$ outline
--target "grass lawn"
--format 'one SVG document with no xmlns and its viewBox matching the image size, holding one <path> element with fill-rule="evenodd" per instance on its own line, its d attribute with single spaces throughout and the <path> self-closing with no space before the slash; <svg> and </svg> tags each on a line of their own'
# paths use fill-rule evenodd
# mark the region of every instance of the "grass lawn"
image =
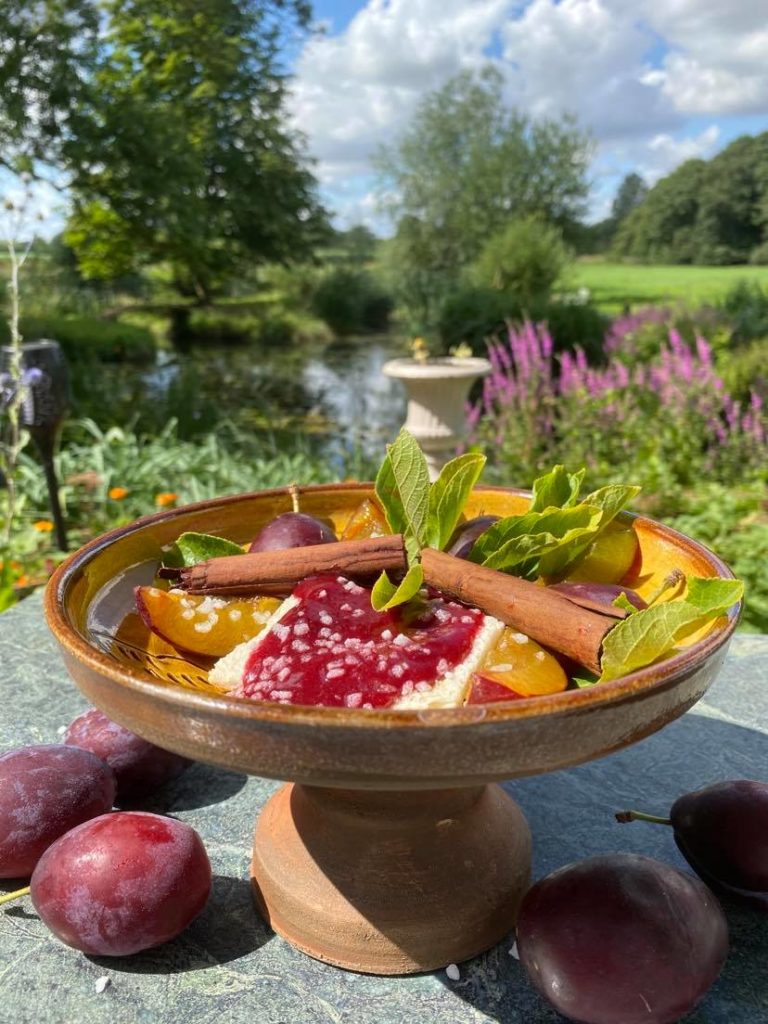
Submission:
<svg viewBox="0 0 768 1024">
<path fill-rule="evenodd" d="M 577 262 L 571 275 L 574 288 L 584 287 L 588 288 L 596 304 L 610 314 L 620 313 L 627 303 L 633 311 L 642 306 L 682 303 L 694 306 L 716 301 L 738 281 L 743 279 L 754 280 L 768 288 L 768 266 L 741 266 L 711 267 L 626 264 L 587 260 Z"/>
</svg>

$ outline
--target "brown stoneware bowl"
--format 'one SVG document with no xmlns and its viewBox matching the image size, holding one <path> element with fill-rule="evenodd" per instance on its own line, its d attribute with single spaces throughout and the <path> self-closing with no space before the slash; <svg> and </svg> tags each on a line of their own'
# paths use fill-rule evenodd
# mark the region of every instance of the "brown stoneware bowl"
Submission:
<svg viewBox="0 0 768 1024">
<path fill-rule="evenodd" d="M 738 619 L 739 606 L 695 636 L 672 658 L 609 683 L 550 696 L 447 711 L 377 711 L 288 706 L 220 696 L 207 684 L 201 666 L 154 647 L 131 612 L 134 585 L 152 580 L 164 548 L 186 530 L 213 533 L 245 544 L 265 522 L 292 507 L 287 488 L 208 501 L 151 515 L 96 539 L 69 558 L 53 575 L 45 596 L 46 615 L 73 680 L 89 700 L 115 720 L 160 746 L 211 764 L 295 783 L 280 790 L 265 808 L 257 825 L 252 872 L 257 902 L 274 929 L 311 955 L 345 967 L 379 973 L 399 973 L 434 968 L 472 956 L 500 940 L 511 928 L 529 879 L 530 836 L 520 811 L 494 781 L 551 771 L 606 755 L 656 731 L 691 707 L 715 679 Z M 683 535 L 645 518 L 633 518 L 643 557 L 636 589 L 649 594 L 674 567 L 692 575 L 731 577 L 731 572 L 715 555 Z M 349 483 L 302 488 L 301 511 L 327 518 L 340 530 L 372 486 Z M 482 487 L 474 492 L 466 514 L 515 514 L 527 509 L 529 494 L 518 491 Z"/>
</svg>

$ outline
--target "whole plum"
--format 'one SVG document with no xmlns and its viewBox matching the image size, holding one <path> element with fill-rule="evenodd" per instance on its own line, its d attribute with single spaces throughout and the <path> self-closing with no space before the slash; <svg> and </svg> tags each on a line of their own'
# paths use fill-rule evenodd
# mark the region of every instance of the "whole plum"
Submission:
<svg viewBox="0 0 768 1024">
<path fill-rule="evenodd" d="M 472 548 L 479 537 L 489 529 L 501 517 L 494 515 L 482 515 L 468 520 L 457 527 L 452 536 L 445 552 L 459 558 L 467 559 Z"/>
<path fill-rule="evenodd" d="M 64 735 L 64 740 L 67 745 L 89 750 L 111 766 L 115 774 L 117 785 L 116 801 L 119 805 L 149 796 L 157 789 L 186 770 L 193 763 L 189 759 L 161 748 L 142 738 L 110 719 L 98 709 L 90 709 L 80 715 L 71 722 Z"/>
<path fill-rule="evenodd" d="M 332 529 L 325 523 L 313 516 L 298 512 L 287 512 L 278 516 L 265 525 L 250 544 L 248 552 L 257 552 L 277 550 L 335 542 L 337 538 Z"/>
<path fill-rule="evenodd" d="M 28 877 L 47 848 L 70 829 L 111 809 L 116 794 L 116 782 L 112 768 L 92 752 L 67 745 L 53 744 L 29 746 L 12 751 L 0 757 L 0 878 L 15 878 Z"/>
<path fill-rule="evenodd" d="M 692 868 L 709 884 L 719 890 L 768 911 L 768 783 L 751 780 L 728 780 L 680 796 L 673 804 L 668 819 L 636 811 L 626 811 L 615 815 L 620 822 L 640 820 L 672 826 L 677 846 Z"/>
<path fill-rule="evenodd" d="M 536 883 L 524 897 L 517 925 L 517 939 L 521 962 L 535 988 L 565 1017 L 580 1024 L 675 1024 L 696 1006 L 717 978 L 728 952 L 728 933 L 725 917 L 715 897 L 700 880 L 650 858 L 628 854 L 590 857 L 562 868 Z"/>
<path fill-rule="evenodd" d="M 179 935 L 204 908 L 211 888 L 211 866 L 201 839 L 192 827 L 178 820 L 144 812 L 125 811 L 102 815 L 69 831 L 48 849 L 35 868 L 30 884 L 32 901 L 43 923 L 63 942 L 89 955 L 114 956 L 129 955 L 161 944 Z"/>
<path fill-rule="evenodd" d="M 568 598 L 575 603 L 591 607 L 603 605 L 610 606 L 622 594 L 626 595 L 627 600 L 639 610 L 646 609 L 647 603 L 634 589 L 615 584 L 583 582 L 567 582 L 554 583 L 550 588 Z"/>
</svg>

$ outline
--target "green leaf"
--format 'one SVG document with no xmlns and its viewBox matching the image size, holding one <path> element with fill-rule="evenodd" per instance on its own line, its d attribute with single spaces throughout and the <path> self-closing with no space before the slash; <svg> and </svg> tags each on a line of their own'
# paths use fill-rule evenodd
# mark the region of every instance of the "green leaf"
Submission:
<svg viewBox="0 0 768 1024">
<path fill-rule="evenodd" d="M 574 570 L 587 555 L 595 541 L 605 529 L 639 492 L 641 488 L 634 485 L 609 485 L 598 490 L 585 497 L 578 507 L 586 505 L 600 510 L 601 515 L 592 534 L 586 533 L 581 543 L 572 545 L 568 553 L 568 558 L 555 560 L 541 568 L 541 575 L 554 578 L 562 578 Z"/>
<path fill-rule="evenodd" d="M 619 623 L 607 634 L 603 645 L 601 682 L 610 680 L 651 664 L 674 650 L 678 642 L 711 620 L 723 614 L 744 595 L 741 581 L 716 578 L 690 578 L 685 598 L 659 604 L 636 613 Z"/>
<path fill-rule="evenodd" d="M 408 528 L 421 547 L 426 545 L 430 482 L 426 459 L 414 437 L 403 428 L 394 443 L 387 448 L 391 469 L 402 506 L 405 521 Z"/>
<path fill-rule="evenodd" d="M 599 489 L 577 503 L 578 495 L 585 473 L 584 469 L 572 474 L 561 465 L 534 481 L 534 492 L 530 510 L 524 515 L 503 520 L 493 526 L 477 541 L 470 554 L 472 560 L 494 568 L 528 577 L 563 578 L 584 558 L 601 532 L 638 492 L 639 488 L 633 486 L 613 485 Z"/>
<path fill-rule="evenodd" d="M 185 532 L 179 536 L 169 554 L 164 560 L 166 565 L 174 565 L 191 566 L 215 557 L 220 557 L 243 554 L 243 548 L 228 540 L 211 535 L 192 532 Z"/>
<path fill-rule="evenodd" d="M 430 484 L 426 460 L 415 439 L 404 428 L 388 450 L 377 475 L 375 489 L 390 528 L 403 536 L 409 570 L 399 587 L 394 585 L 384 572 L 377 582 L 372 593 L 372 605 L 377 611 L 408 601 L 419 589 L 423 576 L 419 562 L 421 550 L 428 542 L 428 527 Z"/>
<path fill-rule="evenodd" d="M 561 578 L 565 576 L 569 567 L 580 560 L 585 549 L 589 548 L 600 528 L 600 512 L 592 506 L 580 504 L 568 510 L 562 510 L 572 512 L 581 511 L 590 518 L 581 529 L 575 526 L 562 536 L 558 544 L 544 554 L 538 565 L 538 575 L 547 578 Z"/>
<path fill-rule="evenodd" d="M 583 499 L 583 503 L 602 509 L 603 516 L 600 523 L 600 530 L 604 529 L 615 517 L 618 513 L 627 507 L 632 500 L 641 490 L 640 486 L 632 485 L 609 485 L 592 492 Z"/>
<path fill-rule="evenodd" d="M 403 507 L 393 470 L 389 452 L 384 458 L 378 472 L 375 483 L 375 492 L 384 512 L 388 525 L 394 534 L 404 534 L 406 530 L 406 521 Z"/>
<path fill-rule="evenodd" d="M 581 544 L 585 536 L 592 535 L 600 516 L 600 511 L 584 505 L 579 505 L 568 509 L 550 508 L 544 512 L 530 512 L 500 520 L 481 535 L 470 553 L 471 560 L 498 570 L 533 576 L 541 573 L 541 562 L 555 564 L 564 559 L 568 559 L 573 546 Z M 524 566 L 524 574 L 518 571 Z"/>
<path fill-rule="evenodd" d="M 552 507 L 563 508 L 570 507 L 576 503 L 582 482 L 586 472 L 584 468 L 572 475 L 561 465 L 556 465 L 550 472 L 536 479 L 533 485 L 533 497 L 529 511 L 540 512 Z"/>
<path fill-rule="evenodd" d="M 393 584 L 386 572 L 382 573 L 372 590 L 371 600 L 373 608 L 377 611 L 383 611 L 404 603 L 414 597 L 421 588 L 423 581 L 423 569 L 418 563 L 411 566 L 399 585 Z"/>
<path fill-rule="evenodd" d="M 445 548 L 454 532 L 466 502 L 481 474 L 486 461 L 486 457 L 478 453 L 466 453 L 448 462 L 443 468 L 438 478 L 431 486 L 429 492 L 429 507 L 427 527 L 427 542 L 429 546 L 441 550 Z"/>
</svg>

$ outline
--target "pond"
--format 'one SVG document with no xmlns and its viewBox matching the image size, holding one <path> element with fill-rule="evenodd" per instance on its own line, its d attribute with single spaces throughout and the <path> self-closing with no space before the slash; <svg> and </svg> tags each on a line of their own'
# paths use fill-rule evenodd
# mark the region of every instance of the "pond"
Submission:
<svg viewBox="0 0 768 1024">
<path fill-rule="evenodd" d="M 250 346 L 214 345 L 197 348 L 188 353 L 161 351 L 154 366 L 140 367 L 125 364 L 73 369 L 73 416 L 93 418 L 103 429 L 118 423 L 145 434 L 156 434 L 172 419 L 176 419 L 180 438 L 193 439 L 227 421 L 244 430 L 261 434 L 271 445 L 304 449 L 346 465 L 351 452 L 378 460 L 386 442 L 394 437 L 405 416 L 405 394 L 400 384 L 383 376 L 381 369 L 386 360 L 402 353 L 401 341 L 393 335 L 375 335 L 327 343 L 304 343 L 285 346 Z"/>
</svg>

